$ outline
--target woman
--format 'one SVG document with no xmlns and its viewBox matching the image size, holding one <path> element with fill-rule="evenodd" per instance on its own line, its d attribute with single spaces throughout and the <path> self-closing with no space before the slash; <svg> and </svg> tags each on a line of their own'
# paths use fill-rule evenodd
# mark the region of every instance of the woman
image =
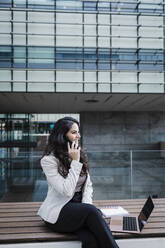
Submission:
<svg viewBox="0 0 165 248">
<path fill-rule="evenodd" d="M 43 158 L 41 160 L 41 165 L 46 176 L 48 184 L 48 192 L 45 200 L 41 206 L 38 212 L 49 228 L 56 232 L 61 232 L 68 233 L 73 232 L 77 234 L 82 243 L 82 248 L 119 248 L 115 241 L 108 226 L 102 217 L 101 211 L 96 208 L 92 203 L 92 193 L 93 191 L 89 173 L 89 167 L 86 155 L 79 146 L 80 135 L 79 130 L 79 125 L 78 121 L 71 117 L 65 117 L 57 121 L 49 137 Z"/>
</svg>

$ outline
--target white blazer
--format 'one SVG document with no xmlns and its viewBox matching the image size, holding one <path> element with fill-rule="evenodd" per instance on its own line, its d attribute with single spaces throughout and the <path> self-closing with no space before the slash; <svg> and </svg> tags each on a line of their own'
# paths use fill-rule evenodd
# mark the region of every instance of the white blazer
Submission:
<svg viewBox="0 0 165 248">
<path fill-rule="evenodd" d="M 72 160 L 69 171 L 68 176 L 65 178 L 59 174 L 58 170 L 59 160 L 51 154 L 52 155 L 44 156 L 41 160 L 41 165 L 44 172 L 46 176 L 48 184 L 48 190 L 46 198 L 39 209 L 37 214 L 41 216 L 42 219 L 50 223 L 55 223 L 57 220 L 60 212 L 62 208 L 65 204 L 71 200 L 75 192 L 76 185 L 82 168 L 83 164 L 75 160 Z M 88 174 L 84 187 L 83 191 L 82 200 L 83 203 L 87 203 L 92 204 L 92 198 L 93 190 L 92 185 L 89 174 Z"/>
</svg>

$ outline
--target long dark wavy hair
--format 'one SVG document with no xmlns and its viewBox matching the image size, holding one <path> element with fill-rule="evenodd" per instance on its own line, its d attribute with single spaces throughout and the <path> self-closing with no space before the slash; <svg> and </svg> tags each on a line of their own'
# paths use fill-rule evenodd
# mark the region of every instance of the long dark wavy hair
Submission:
<svg viewBox="0 0 165 248">
<path fill-rule="evenodd" d="M 68 140 L 67 139 L 66 134 L 70 129 L 75 122 L 79 127 L 79 122 L 75 119 L 71 117 L 65 117 L 60 119 L 55 123 L 55 124 L 49 136 L 47 145 L 46 146 L 43 156 L 48 155 L 52 153 L 57 158 L 58 158 L 60 163 L 58 169 L 59 173 L 65 178 L 67 177 L 72 159 L 69 157 L 67 144 Z M 82 170 L 80 174 L 81 176 L 85 174 L 89 171 L 89 167 L 88 160 L 87 156 L 83 150 L 81 148 L 80 153 L 80 162 L 84 164 L 83 165 Z"/>
</svg>

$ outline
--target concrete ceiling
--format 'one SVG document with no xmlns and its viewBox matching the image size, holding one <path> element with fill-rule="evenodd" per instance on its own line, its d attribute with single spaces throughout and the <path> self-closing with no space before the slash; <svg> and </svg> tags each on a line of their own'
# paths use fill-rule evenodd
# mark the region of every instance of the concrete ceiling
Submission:
<svg viewBox="0 0 165 248">
<path fill-rule="evenodd" d="M 87 111 L 165 111 L 165 94 L 115 94 L 98 93 L 100 94 L 90 93 L 79 93 L 81 94 L 73 93 L 0 93 L 0 112 L 3 113 L 75 113 Z"/>
</svg>

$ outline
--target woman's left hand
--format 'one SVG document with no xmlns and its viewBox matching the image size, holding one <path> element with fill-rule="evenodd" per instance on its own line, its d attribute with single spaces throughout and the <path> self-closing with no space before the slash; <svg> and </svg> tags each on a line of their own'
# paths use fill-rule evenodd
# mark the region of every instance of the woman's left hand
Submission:
<svg viewBox="0 0 165 248">
<path fill-rule="evenodd" d="M 77 141 L 73 141 L 71 147 L 68 141 L 68 144 L 67 142 L 68 148 L 68 153 L 71 159 L 74 160 L 78 161 L 79 163 L 80 159 L 80 147 L 78 147 L 78 141 L 76 142 Z"/>
</svg>

